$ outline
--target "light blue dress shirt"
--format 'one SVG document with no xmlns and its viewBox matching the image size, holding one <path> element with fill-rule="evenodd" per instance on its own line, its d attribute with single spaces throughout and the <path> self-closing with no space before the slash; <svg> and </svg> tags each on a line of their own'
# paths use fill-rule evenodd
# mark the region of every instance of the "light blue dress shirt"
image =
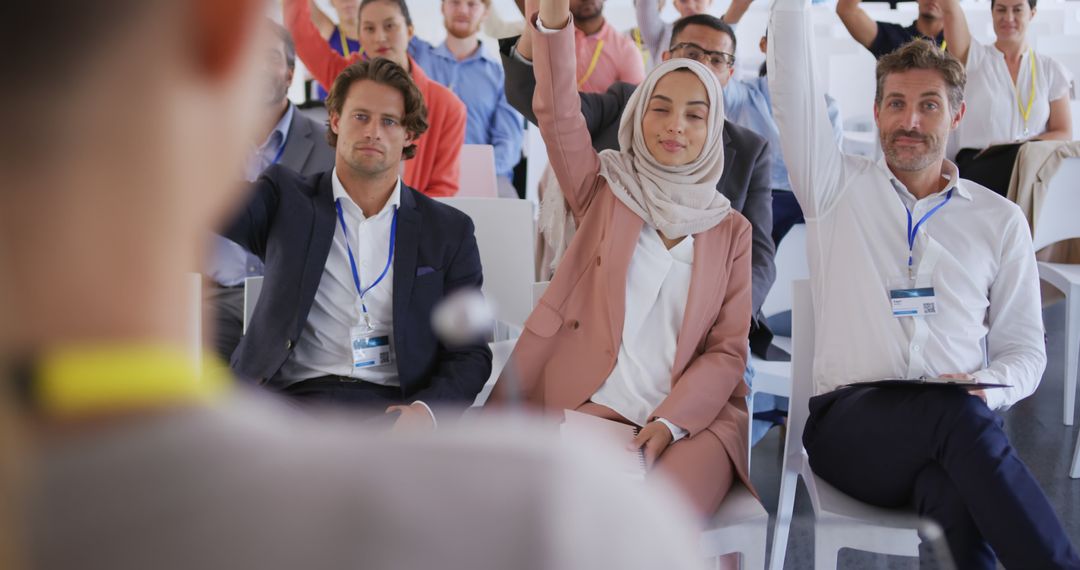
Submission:
<svg viewBox="0 0 1080 570">
<path fill-rule="evenodd" d="M 521 147 L 524 136 L 524 124 L 522 116 L 511 107 L 505 98 L 504 73 L 500 63 L 486 54 L 482 46 L 466 59 L 458 61 L 444 43 L 437 47 L 415 36 L 410 40 L 409 53 L 429 78 L 447 87 L 466 104 L 467 118 L 465 144 L 488 144 L 494 147 L 496 175 L 512 179 L 514 165 L 521 159 Z"/>
<path fill-rule="evenodd" d="M 242 285 L 247 277 L 262 276 L 264 269 L 263 262 L 258 257 L 232 241 L 218 235 L 215 239 L 215 254 L 207 273 L 218 284 L 225 287 L 233 287 Z M 262 171 L 279 160 L 284 151 L 288 133 L 295 110 L 294 106 L 290 103 L 282 117 L 264 142 L 248 160 L 245 176 L 249 182 L 253 182 Z"/>
<path fill-rule="evenodd" d="M 772 104 L 766 75 L 751 79 L 731 80 L 724 89 L 724 106 L 727 120 L 753 131 L 768 140 L 771 164 L 770 189 L 791 190 L 787 168 L 782 155 L 779 130 L 772 114 Z M 829 119 L 832 124 L 837 143 L 841 145 L 843 133 L 839 109 L 835 100 L 826 93 L 826 101 Z"/>
</svg>

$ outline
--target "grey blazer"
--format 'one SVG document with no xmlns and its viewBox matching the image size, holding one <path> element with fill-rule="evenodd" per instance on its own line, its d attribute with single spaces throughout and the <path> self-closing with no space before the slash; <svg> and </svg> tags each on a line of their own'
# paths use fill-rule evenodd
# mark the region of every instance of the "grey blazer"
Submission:
<svg viewBox="0 0 1080 570">
<path fill-rule="evenodd" d="M 771 237 L 773 224 L 769 151 L 766 139 L 747 129 L 726 121 L 723 132 L 725 170 L 716 188 L 731 201 L 732 207 L 741 212 L 752 224 L 752 320 L 750 338 L 753 351 L 763 357 L 772 337 L 760 308 L 775 279 L 775 245 Z M 582 112 L 596 150 L 617 149 L 620 116 L 636 86 L 617 81 L 603 93 L 580 93 Z M 500 39 L 500 49 L 506 80 L 505 92 L 508 102 L 535 125 L 536 119 L 532 109 L 532 99 L 535 83 L 532 67 L 511 53 L 518 37 Z"/>
<path fill-rule="evenodd" d="M 326 126 L 311 118 L 301 110 L 297 108 L 293 112 L 292 122 L 286 138 L 285 147 L 279 164 L 303 175 L 311 175 L 316 173 L 333 169 L 335 161 L 335 150 L 328 143 L 326 139 Z"/>
</svg>

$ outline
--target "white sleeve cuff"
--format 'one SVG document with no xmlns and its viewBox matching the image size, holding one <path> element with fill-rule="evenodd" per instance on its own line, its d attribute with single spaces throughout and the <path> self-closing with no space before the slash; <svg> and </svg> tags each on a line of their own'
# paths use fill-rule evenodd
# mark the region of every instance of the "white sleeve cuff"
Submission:
<svg viewBox="0 0 1080 570">
<path fill-rule="evenodd" d="M 515 45 L 511 47 L 511 57 L 515 60 L 523 64 L 527 65 L 531 67 L 533 64 L 532 60 L 527 59 L 518 52 L 515 42 Z"/>
<path fill-rule="evenodd" d="M 673 443 L 687 436 L 689 432 L 682 428 L 663 418 L 657 418 L 657 421 L 662 422 L 669 430 L 672 434 L 673 438 L 672 443 Z"/>
<path fill-rule="evenodd" d="M 571 14 L 565 26 L 561 28 L 549 28 L 545 26 L 541 19 L 537 16 L 536 23 L 536 27 L 539 32 L 543 34 L 553 34 L 558 32 L 573 24 L 573 18 Z"/>
<path fill-rule="evenodd" d="M 433 429 L 438 427 L 436 418 L 430 407 L 423 401 L 418 400 L 412 403 L 419 404 L 423 406 L 429 414 L 431 418 L 433 425 Z"/>
</svg>

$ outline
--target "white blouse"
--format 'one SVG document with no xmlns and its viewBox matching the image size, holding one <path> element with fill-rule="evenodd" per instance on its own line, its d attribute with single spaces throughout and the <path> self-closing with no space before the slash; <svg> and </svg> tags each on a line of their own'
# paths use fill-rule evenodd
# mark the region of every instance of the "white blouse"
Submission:
<svg viewBox="0 0 1080 570">
<path fill-rule="evenodd" d="M 1068 96 L 1071 79 L 1069 72 L 1058 62 L 1045 55 L 1034 53 L 1034 64 L 1031 57 L 1032 51 L 1026 51 L 1022 54 L 1016 85 L 1012 80 L 1003 53 L 992 44 L 982 44 L 973 38 L 967 59 L 966 114 L 956 132 L 956 150 L 967 148 L 982 149 L 995 144 L 1012 142 L 1036 136 L 1046 131 L 1050 115 L 1050 102 Z M 1026 125 L 1021 109 L 1026 110 L 1030 99 L 1031 106 Z M 1031 94 L 1032 64 L 1035 72 L 1035 94 Z"/>
<path fill-rule="evenodd" d="M 639 237 L 628 270 L 626 289 L 626 306 L 621 344 L 615 367 L 605 382 L 590 400 L 608 407 L 642 427 L 670 392 L 677 339 L 682 325 L 691 279 L 694 237 L 689 236 L 669 251 L 654 228 L 644 225 Z M 678 440 L 684 430 L 665 421 Z"/>
</svg>

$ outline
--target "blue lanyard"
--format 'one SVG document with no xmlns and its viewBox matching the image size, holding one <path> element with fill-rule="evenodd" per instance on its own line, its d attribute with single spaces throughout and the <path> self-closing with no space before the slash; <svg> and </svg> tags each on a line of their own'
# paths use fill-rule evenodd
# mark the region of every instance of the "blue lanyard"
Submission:
<svg viewBox="0 0 1080 570">
<path fill-rule="evenodd" d="M 277 164 L 281 158 L 284 152 L 286 145 L 283 139 L 281 146 L 270 164 L 271 165 Z"/>
<path fill-rule="evenodd" d="M 379 276 L 371 285 L 366 288 L 361 287 L 358 271 L 354 256 L 349 243 L 349 238 L 340 198 L 335 201 L 339 220 L 341 224 L 353 277 L 354 283 L 360 298 L 362 310 L 364 315 L 365 321 L 370 324 L 364 299 L 365 295 L 382 281 L 391 266 L 394 254 L 396 238 L 397 209 L 396 205 L 394 208 L 390 232 L 390 239 L 388 259 L 386 265 Z"/>
<path fill-rule="evenodd" d="M 912 225 L 913 221 L 910 209 L 905 206 L 907 214 L 907 237 L 909 246 L 908 269 L 909 278 L 913 278 L 913 247 L 916 236 L 921 226 L 950 200 L 954 189 L 950 189 L 947 193 L 945 199 L 921 217 L 918 222 Z"/>
</svg>

